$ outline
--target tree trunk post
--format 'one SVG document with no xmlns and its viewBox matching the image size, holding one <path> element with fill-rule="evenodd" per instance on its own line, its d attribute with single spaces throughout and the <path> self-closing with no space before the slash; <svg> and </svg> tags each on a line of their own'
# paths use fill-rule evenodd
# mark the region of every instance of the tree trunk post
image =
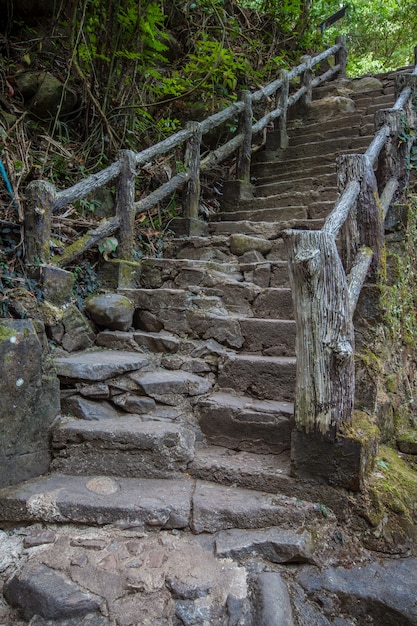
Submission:
<svg viewBox="0 0 417 626">
<path fill-rule="evenodd" d="M 297 362 L 295 404 L 295 428 L 292 433 L 291 446 L 291 470 L 295 476 L 319 481 L 357 491 L 362 489 L 368 472 L 372 469 L 378 446 L 377 429 L 369 436 L 369 428 L 363 429 L 363 424 L 353 414 L 355 385 L 354 370 L 354 331 L 352 319 L 352 300 L 348 284 L 333 235 L 325 231 L 299 231 L 291 230 L 284 233 L 287 246 L 290 275 L 296 321 L 296 350 Z"/>
<path fill-rule="evenodd" d="M 52 228 L 52 209 L 56 195 L 55 187 L 50 182 L 38 180 L 31 182 L 28 186 L 26 191 L 28 198 L 27 206 L 25 212 L 24 232 L 25 242 L 25 262 L 31 266 L 48 263 L 50 256 L 50 243 Z"/>
<path fill-rule="evenodd" d="M 389 136 L 386 141 L 383 149 L 380 154 L 376 174 L 379 185 L 384 185 L 390 178 L 396 178 L 399 183 L 396 195 L 393 199 L 393 201 L 397 200 L 401 195 L 409 180 L 409 170 L 407 166 L 409 151 L 411 147 L 412 137 L 407 135 L 407 128 L 404 128 L 405 112 L 400 109 L 386 109 L 375 112 L 375 123 L 377 131 L 383 126 L 388 125 L 389 129 Z"/>
<path fill-rule="evenodd" d="M 116 196 L 116 213 L 120 221 L 118 250 L 120 258 L 127 261 L 132 261 L 134 257 L 133 255 L 135 232 L 135 186 L 136 172 L 135 153 L 130 150 L 122 150 L 119 154 L 119 158 L 121 162 L 121 171 L 117 181 Z"/>
<path fill-rule="evenodd" d="M 241 92 L 239 99 L 245 103 L 245 107 L 239 118 L 238 130 L 238 134 L 242 133 L 244 138 L 242 143 L 238 151 L 236 173 L 237 180 L 241 181 L 244 183 L 250 183 L 251 152 L 252 142 L 252 121 L 253 115 L 251 95 L 249 90 L 245 90 Z"/>
<path fill-rule="evenodd" d="M 202 134 L 200 124 L 195 121 L 189 121 L 186 125 L 186 130 L 192 130 L 192 137 L 187 141 L 184 160 L 185 169 L 189 172 L 190 176 L 184 187 L 183 209 L 185 218 L 189 220 L 198 220 L 200 197 L 200 157 Z"/>
<path fill-rule="evenodd" d="M 301 63 L 305 64 L 306 68 L 301 75 L 301 86 L 307 88 L 305 93 L 300 100 L 303 106 L 309 105 L 312 100 L 312 80 L 313 76 L 312 67 L 312 59 L 310 55 L 305 55 L 301 57 Z"/>
<path fill-rule="evenodd" d="M 370 160 L 366 155 L 357 154 L 339 156 L 337 162 L 339 191 L 343 191 L 348 183 L 356 180 L 360 182 L 360 190 L 355 209 L 351 211 L 341 231 L 342 256 L 346 274 L 350 272 L 355 261 L 358 251 L 365 246 L 373 250 L 373 257 L 370 270 L 374 280 L 381 266 L 384 244 L 384 222 L 378 192 L 376 178 Z"/>
<path fill-rule="evenodd" d="M 119 219 L 120 225 L 118 237 L 119 241 L 118 246 L 118 256 L 120 260 L 118 284 L 120 288 L 128 288 L 134 286 L 134 267 L 128 264 L 134 261 L 135 224 L 135 190 L 136 166 L 135 153 L 130 150 L 121 150 L 119 154 L 119 159 L 121 163 L 121 170 L 117 181 L 116 194 L 116 215 Z"/>
<path fill-rule="evenodd" d="M 280 78 L 282 82 L 282 86 L 280 90 L 278 90 L 276 103 L 276 107 L 281 109 L 281 114 L 276 125 L 276 129 L 279 133 L 279 147 L 282 149 L 287 149 L 289 141 L 287 131 L 287 113 L 288 107 L 289 85 L 289 78 L 288 71 L 282 69 L 280 73 Z"/>
<path fill-rule="evenodd" d="M 307 433 L 314 432 L 333 441 L 340 425 L 351 420 L 354 397 L 354 333 L 352 320 L 349 311 L 349 295 L 346 275 L 341 262 L 334 238 L 323 231 L 294 231 L 286 231 L 290 277 L 296 321 L 296 344 L 297 366 L 295 404 L 295 420 L 297 429 Z"/>
<path fill-rule="evenodd" d="M 338 73 L 338 77 L 346 77 L 347 56 L 346 37 L 343 35 L 336 38 L 336 44 L 341 44 L 341 48 L 336 52 L 335 57 L 335 64 L 340 65 L 340 69 Z"/>
</svg>

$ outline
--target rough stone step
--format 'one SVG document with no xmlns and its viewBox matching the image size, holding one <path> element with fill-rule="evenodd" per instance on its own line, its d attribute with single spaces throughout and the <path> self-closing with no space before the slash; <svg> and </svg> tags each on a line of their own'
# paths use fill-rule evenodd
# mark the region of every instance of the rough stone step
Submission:
<svg viewBox="0 0 417 626">
<path fill-rule="evenodd" d="M 221 446 L 210 445 L 196 448 L 194 459 L 189 467 L 189 474 L 193 477 L 206 481 L 213 481 L 226 485 L 234 485 L 245 488 L 253 488 L 260 491 L 271 493 L 280 493 L 299 496 L 303 485 L 294 480 L 291 475 L 291 466 L 290 451 L 285 451 L 278 455 L 274 454 L 264 454 L 234 450 Z"/>
<path fill-rule="evenodd" d="M 235 317 L 230 315 L 226 316 L 207 314 L 201 312 L 190 315 L 190 326 L 193 332 L 193 337 L 204 339 L 212 339 L 229 348 L 241 349 L 247 352 L 262 354 L 268 356 L 283 356 L 294 355 L 295 345 L 295 322 L 291 320 L 248 318 Z"/>
<path fill-rule="evenodd" d="M 197 533 L 213 533 L 233 528 L 250 529 L 277 526 L 290 527 L 295 524 L 303 525 L 308 520 L 320 520 L 322 514 L 317 504 L 301 501 L 295 498 L 240 488 L 236 488 L 193 480 L 185 476 L 180 479 L 139 479 L 101 476 L 76 476 L 53 473 L 0 491 L 0 520 L 4 522 L 42 522 L 99 525 L 112 524 L 121 527 L 151 530 L 164 529 L 190 529 Z"/>
<path fill-rule="evenodd" d="M 224 221 L 266 221 L 277 222 L 295 219 L 307 219 L 308 215 L 305 207 L 293 205 L 294 206 L 276 207 L 268 208 L 264 209 L 256 207 L 252 209 L 242 210 L 238 209 L 234 211 L 224 211 L 215 217 Z M 249 203 L 250 207 L 253 203 Z"/>
<path fill-rule="evenodd" d="M 100 421 L 90 421 L 66 418 L 62 419 L 52 430 L 52 458 L 51 469 L 61 473 L 79 475 L 100 475 L 139 478 L 171 478 L 185 471 L 194 456 L 195 435 L 191 429 L 178 424 L 154 421 L 145 421 L 137 416 L 126 416 Z"/>
<path fill-rule="evenodd" d="M 153 289 L 157 288 L 176 289 L 187 288 L 191 285 L 195 286 L 213 284 L 217 282 L 229 279 L 237 280 L 241 280 L 238 263 L 232 259 L 220 262 L 203 260 L 177 259 L 161 258 L 151 258 L 149 257 L 142 260 L 138 274 L 138 283 L 144 288 Z"/>
<path fill-rule="evenodd" d="M 156 323 L 166 331 L 183 337 L 194 334 L 192 326 L 202 313 L 206 314 L 215 313 L 224 317 L 231 315 L 246 317 L 281 319 L 291 320 L 293 316 L 293 310 L 291 292 L 287 285 L 288 269 L 286 262 L 270 260 L 259 264 L 242 263 L 242 271 L 251 278 L 253 282 L 227 282 L 219 283 L 212 287 L 201 288 L 198 294 L 190 294 L 183 290 L 176 290 L 174 294 L 172 290 L 124 289 L 120 291 L 131 300 L 142 314 L 142 330 L 151 332 Z M 169 306 L 169 295 L 174 295 L 173 301 L 180 306 Z M 131 341 L 130 334 L 126 341 Z M 255 280 L 262 284 L 255 284 Z M 144 316 L 146 312 L 149 319 Z"/>
<path fill-rule="evenodd" d="M 290 449 L 291 431 L 294 426 L 294 408 L 292 403 L 286 402 L 266 401 L 256 400 L 247 396 L 239 396 L 223 392 L 217 392 L 198 402 L 197 407 L 198 420 L 200 427 L 208 442 L 234 450 L 241 450 L 261 454 L 280 454 L 284 451 Z"/>
<path fill-rule="evenodd" d="M 324 223 L 324 219 L 317 219 L 313 220 L 305 219 L 294 219 L 280 222 L 256 222 L 248 220 L 236 221 L 222 221 L 210 222 L 208 227 L 210 233 L 217 234 L 236 234 L 259 235 L 274 237 L 280 236 L 284 230 L 294 228 L 308 230 L 317 230 L 321 229 Z"/>
<path fill-rule="evenodd" d="M 265 185 L 258 185 L 255 190 L 256 196 L 251 205 L 258 207 L 267 208 L 270 206 L 277 207 L 290 205 L 295 203 L 300 206 L 309 206 L 313 203 L 325 201 L 335 201 L 337 194 L 337 189 L 335 186 L 327 187 L 322 186 L 305 190 L 300 190 L 298 183 L 291 193 L 291 191 L 283 192 L 281 183 L 272 183 Z M 244 199 L 239 205 L 242 209 L 249 205 L 250 201 Z"/>
<path fill-rule="evenodd" d="M 360 136 L 351 136 L 345 137 L 339 136 L 339 137 L 328 139 L 320 138 L 316 141 L 310 141 L 294 145 L 290 144 L 288 148 L 282 153 L 281 157 L 283 160 L 300 158 L 304 158 L 310 156 L 314 156 L 318 158 L 329 153 L 343 153 L 349 150 L 355 150 L 360 151 L 367 148 L 372 140 L 372 137 Z"/>
<path fill-rule="evenodd" d="M 92 382 L 105 380 L 119 375 L 149 367 L 152 363 L 151 358 L 147 355 L 124 351 L 98 350 L 93 350 L 76 353 L 63 357 L 58 357 L 54 360 L 57 373 L 61 380 L 75 380 Z"/>
<path fill-rule="evenodd" d="M 231 389 L 260 399 L 294 402 L 296 361 L 294 357 L 271 357 L 246 354 L 234 354 L 225 357 L 223 364 L 219 368 L 218 384 L 220 389 Z"/>
<path fill-rule="evenodd" d="M 315 166 L 304 172 L 298 172 L 294 175 L 290 177 L 288 172 L 278 170 L 273 174 L 268 176 L 257 178 L 253 178 L 253 183 L 255 187 L 273 183 L 284 185 L 283 190 L 288 191 L 292 188 L 303 189 L 304 185 L 308 189 L 323 185 L 328 187 L 335 186 L 337 182 L 337 178 L 336 163 Z"/>
<path fill-rule="evenodd" d="M 278 177 L 267 177 L 256 181 L 255 194 L 260 196 L 264 195 L 274 195 L 287 196 L 293 192 L 299 194 L 301 198 L 306 197 L 310 194 L 313 194 L 313 197 L 325 189 L 328 193 L 337 190 L 337 176 L 336 171 L 330 173 L 327 167 L 323 173 L 297 179 L 295 178 L 289 178 L 289 173 L 284 173 Z"/>
<path fill-rule="evenodd" d="M 234 221 L 238 220 L 249 221 L 257 221 L 255 220 L 275 222 L 283 220 L 283 221 L 295 219 L 317 219 L 325 217 L 334 207 L 335 201 L 317 201 L 309 203 L 308 206 L 291 205 L 284 206 L 275 206 L 277 202 L 280 202 L 279 197 L 272 196 L 265 199 L 261 198 L 257 198 L 246 204 L 253 207 L 252 209 L 239 209 L 235 211 L 225 212 L 218 214 L 218 217 L 225 221 Z M 289 203 L 292 200 L 288 199 Z M 266 206 L 265 208 L 260 208 Z"/>
<path fill-rule="evenodd" d="M 197 375 L 181 370 L 176 371 L 160 369 L 146 372 L 135 372 L 129 375 L 143 395 L 151 397 L 157 402 L 170 405 L 175 406 L 177 401 L 176 396 L 183 395 L 193 397 L 203 395 L 209 392 L 213 385 L 212 381 Z"/>
<path fill-rule="evenodd" d="M 96 339 L 96 345 L 114 350 L 135 349 L 139 351 L 143 351 L 157 353 L 176 353 L 180 347 L 180 340 L 172 334 L 164 331 L 154 332 L 147 332 L 136 330 L 134 332 L 114 331 L 103 331 L 97 334 Z"/>
</svg>

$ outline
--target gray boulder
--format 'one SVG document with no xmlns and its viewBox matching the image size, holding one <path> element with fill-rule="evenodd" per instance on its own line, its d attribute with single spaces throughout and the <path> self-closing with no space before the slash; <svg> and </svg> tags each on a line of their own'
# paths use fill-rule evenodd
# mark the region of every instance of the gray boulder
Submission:
<svg viewBox="0 0 417 626">
<path fill-rule="evenodd" d="M 112 330 L 127 331 L 132 325 L 133 321 L 134 305 L 129 299 L 122 295 L 115 293 L 109 293 L 90 297 L 85 303 L 85 309 L 94 322 L 100 326 Z"/>
</svg>

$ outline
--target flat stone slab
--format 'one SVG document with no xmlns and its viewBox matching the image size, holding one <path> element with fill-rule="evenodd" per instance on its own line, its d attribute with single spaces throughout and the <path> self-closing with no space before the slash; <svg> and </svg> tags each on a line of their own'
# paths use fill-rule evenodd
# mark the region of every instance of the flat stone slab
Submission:
<svg viewBox="0 0 417 626">
<path fill-rule="evenodd" d="M 85 592 L 79 585 L 75 583 L 65 575 L 41 563 L 28 563 L 15 575 L 6 582 L 3 589 L 4 596 L 9 603 L 20 608 L 26 619 L 31 619 L 35 614 L 47 619 L 72 617 L 76 616 L 80 618 L 89 613 L 96 612 L 104 600 L 93 594 Z"/>
<path fill-rule="evenodd" d="M 102 421 L 66 420 L 54 428 L 52 436 L 53 459 L 51 468 L 57 471 L 79 475 L 96 474 L 136 478 L 169 478 L 186 470 L 194 455 L 195 435 L 193 431 L 178 424 L 155 421 L 142 421 L 140 417 L 126 416 Z"/>
<path fill-rule="evenodd" d="M 313 504 L 280 495 L 267 494 L 247 489 L 218 485 L 214 483 L 205 483 L 198 481 L 195 490 L 193 498 L 193 510 L 192 529 L 197 533 L 206 532 L 213 533 L 223 530 L 234 528 L 244 528 L 248 529 L 269 527 L 279 525 L 303 524 L 305 520 L 318 518 L 321 514 L 319 508 Z"/>
<path fill-rule="evenodd" d="M 206 379 L 182 370 L 177 371 L 163 370 L 155 370 L 157 371 L 130 374 L 130 377 L 137 385 L 143 394 L 153 397 L 160 395 L 175 394 L 180 394 L 192 396 L 204 394 L 210 390 L 213 384 L 212 382 Z"/>
<path fill-rule="evenodd" d="M 114 478 L 99 476 L 74 476 L 59 474 L 55 474 L 30 481 L 0 491 L 0 519 L 4 521 L 34 521 L 78 523 L 95 525 L 114 524 L 144 528 L 186 528 L 189 524 L 193 481 L 186 478 L 173 480 Z"/>
<path fill-rule="evenodd" d="M 55 359 L 55 363 L 58 376 L 62 378 L 92 381 L 101 381 L 128 372 L 141 369 L 150 363 L 148 357 L 137 353 L 117 350 L 111 351 L 103 350 L 101 351 L 91 351 L 74 354 L 68 357 L 60 357 Z"/>
<path fill-rule="evenodd" d="M 220 532 L 216 538 L 216 554 L 221 557 L 227 557 L 240 559 L 250 557 L 259 556 L 274 563 L 311 563 L 313 554 L 313 542 L 310 534 L 305 531 L 301 533 L 277 527 L 268 529 L 250 530 L 244 530 L 234 529 Z"/>
</svg>

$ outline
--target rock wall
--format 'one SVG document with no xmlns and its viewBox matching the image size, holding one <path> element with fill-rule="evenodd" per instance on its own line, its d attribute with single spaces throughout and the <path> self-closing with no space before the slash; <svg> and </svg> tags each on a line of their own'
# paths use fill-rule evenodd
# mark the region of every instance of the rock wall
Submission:
<svg viewBox="0 0 417 626">
<path fill-rule="evenodd" d="M 41 342 L 44 331 L 38 335 L 31 320 L 22 320 L 2 319 L 0 323 L 0 423 L 1 434 L 0 443 L 0 487 L 11 485 L 46 472 L 50 463 L 49 440 L 49 426 L 60 410 L 59 381 L 51 368 L 47 366 L 46 350 L 42 346 Z"/>
</svg>

